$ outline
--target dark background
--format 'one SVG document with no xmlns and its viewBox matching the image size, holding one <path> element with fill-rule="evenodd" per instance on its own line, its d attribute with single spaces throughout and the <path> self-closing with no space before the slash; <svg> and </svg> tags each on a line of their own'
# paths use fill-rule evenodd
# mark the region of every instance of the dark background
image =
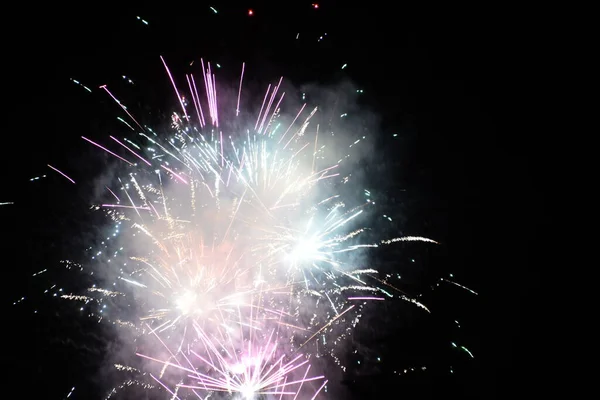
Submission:
<svg viewBox="0 0 600 400">
<path fill-rule="evenodd" d="M 381 186 L 400 205 L 406 232 L 432 237 L 443 243 L 434 249 L 406 247 L 405 259 L 397 259 L 398 268 L 413 259 L 426 271 L 424 286 L 431 286 L 452 272 L 458 282 L 479 292 L 476 297 L 447 284 L 427 295 L 434 316 L 424 320 L 411 315 L 395 317 L 396 309 L 372 318 L 398 322 L 399 328 L 378 335 L 376 324 L 356 333 L 363 351 L 394 356 L 382 367 L 358 367 L 335 385 L 347 386 L 356 398 L 435 398 L 450 396 L 478 399 L 539 395 L 544 377 L 544 338 L 538 327 L 544 314 L 541 299 L 535 295 L 541 273 L 542 257 L 538 256 L 537 224 L 545 209 L 539 191 L 545 183 L 536 177 L 542 158 L 541 135 L 524 124 L 523 114 L 530 108 L 532 86 L 531 47 L 521 27 L 524 18 L 512 10 L 461 8 L 417 10 L 404 5 L 370 2 L 351 6 L 321 1 L 317 10 L 308 1 L 273 4 L 255 2 L 241 8 L 214 4 L 179 8 L 163 5 L 155 10 L 86 5 L 85 11 L 66 7 L 29 10 L 22 6 L 4 17 L 4 114 L 1 201 L 15 201 L 14 205 L 0 206 L 4 283 L 5 390 L 30 398 L 63 399 L 73 385 L 77 387 L 71 399 L 91 399 L 100 385 L 95 370 L 106 347 L 99 324 L 78 320 L 63 306 L 39 296 L 39 284 L 30 280 L 32 272 L 56 266 L 69 247 L 73 248 L 94 231 L 81 232 L 79 217 L 89 205 L 83 200 L 94 184 L 87 180 L 103 166 L 78 136 L 98 136 L 115 127 L 116 108 L 96 90 L 100 84 L 124 85 L 121 75 L 131 75 L 136 82 L 133 95 L 168 112 L 174 105 L 164 98 L 170 94 L 168 84 L 153 84 L 164 75 L 158 55 L 165 55 L 175 74 L 200 57 L 227 66 L 220 77 L 237 82 L 241 61 L 247 62 L 247 71 L 260 70 L 253 79 L 258 86 L 281 75 L 295 83 L 316 82 L 325 84 L 348 78 L 366 91 L 361 101 L 382 118 L 376 145 L 388 165 L 397 169 Z M 69 172 L 79 185 L 72 185 L 45 167 L 49 163 Z M 68 79 L 76 78 L 96 92 L 92 98 Z M 471 349 L 474 359 L 450 347 L 452 341 Z M 392 371 L 424 366 L 428 369 L 399 376 Z M 49 177 L 32 183 L 28 180 L 43 173 Z M 24 294 L 28 300 L 12 306 Z M 149 25 L 135 18 L 140 15 Z"/>
</svg>

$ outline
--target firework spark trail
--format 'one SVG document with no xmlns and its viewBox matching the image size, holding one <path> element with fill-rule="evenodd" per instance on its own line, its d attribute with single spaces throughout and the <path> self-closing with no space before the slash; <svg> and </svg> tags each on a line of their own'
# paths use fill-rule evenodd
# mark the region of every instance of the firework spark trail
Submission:
<svg viewBox="0 0 600 400">
<path fill-rule="evenodd" d="M 112 139 L 123 147 L 134 155 L 145 163 L 149 166 L 153 165 L 152 164 L 141 156 L 114 137 L 112 136 L 109 137 Z"/>
<path fill-rule="evenodd" d="M 417 242 L 417 241 L 430 243 L 439 244 L 439 243 L 431 239 L 423 237 L 417 236 L 404 236 L 406 237 L 401 237 L 388 240 L 382 240 L 381 243 L 384 244 L 390 244 L 398 242 Z"/>
<path fill-rule="evenodd" d="M 106 298 L 135 300 L 136 310 L 130 318 L 117 312 L 111 319 L 144 334 L 153 333 L 170 352 L 169 361 L 158 361 L 187 373 L 194 383 L 178 383 L 173 391 L 160 375 L 154 378 L 177 399 L 180 388 L 195 390 L 275 394 L 297 397 L 305 382 L 324 377 L 307 378 L 308 367 L 300 380 L 290 374 L 306 364 L 292 354 L 301 348 L 305 353 L 318 352 L 306 345 L 328 334 L 333 347 L 357 322 L 364 303 L 395 297 L 429 310 L 401 290 L 376 277 L 377 269 L 358 267 L 348 254 L 399 242 L 416 241 L 438 243 L 425 237 L 407 236 L 367 243 L 361 242 L 365 228 L 355 228 L 373 204 L 368 202 L 348 210 L 336 186 L 347 181 L 340 179 L 340 161 L 326 164 L 326 146 L 317 147 L 318 133 L 306 131 L 318 108 L 303 117 L 305 102 L 286 127 L 279 131 L 283 93 L 279 94 L 283 79 L 268 87 L 256 119 L 246 124 L 246 132 L 231 131 L 228 118 L 219 119 L 216 80 L 210 64 L 201 59 L 204 93 L 202 100 L 193 74 L 185 76 L 196 113 L 189 111 L 164 58 L 160 57 L 182 109 L 183 118 L 173 112 L 170 136 L 160 137 L 148 127 L 144 127 L 105 86 L 101 86 L 142 131 L 128 139 L 109 138 L 143 163 L 135 164 L 106 147 L 83 136 L 84 140 L 126 163 L 127 180 L 119 178 L 120 188 L 107 188 L 114 200 L 100 205 L 115 223 L 117 251 L 97 252 L 101 265 L 119 265 L 114 291 L 102 288 L 89 294 L 101 296 L 95 301 L 102 307 Z M 231 364 L 245 354 L 257 357 L 259 363 L 240 375 L 231 371 Z M 243 63 L 235 112 L 238 118 L 245 67 Z M 62 298 L 94 303 L 89 295 L 68 294 Z M 193 356 L 207 367 L 200 373 L 189 358 Z M 209 106 L 206 119 L 202 105 L 203 101 Z M 284 349 L 279 344 L 288 342 L 290 347 Z M 150 361 L 158 358 L 143 354 Z M 102 317 L 110 318 L 109 310 Z M 400 294 L 388 293 L 390 288 Z"/>
<path fill-rule="evenodd" d="M 475 295 L 478 295 L 478 293 L 471 289 L 458 283 L 451 280 L 445 278 L 441 278 L 441 280 L 449 283 L 454 285 L 471 293 Z"/>
<path fill-rule="evenodd" d="M 236 117 L 239 116 L 240 108 L 239 109 L 241 96 L 242 90 L 242 85 L 244 74 L 245 67 L 245 63 L 246 62 L 242 63 L 242 70 L 240 76 L 240 80 L 238 94 L 236 110 Z"/>
<path fill-rule="evenodd" d="M 121 160 L 125 162 L 131 166 L 135 165 L 122 157 L 109 150 L 101 145 L 87 138 L 82 136 L 82 140 L 83 139 L 96 146 L 110 154 Z"/>
<path fill-rule="evenodd" d="M 138 126 L 140 129 L 145 130 L 130 113 L 124 105 L 108 90 L 107 85 L 103 85 L 99 87 L 105 90 L 109 95 L 122 109 Z"/>
<path fill-rule="evenodd" d="M 61 175 L 74 184 L 77 183 L 74 180 L 61 171 L 54 167 L 48 164 L 47 166 Z"/>
<path fill-rule="evenodd" d="M 183 102 L 183 99 L 179 93 L 179 92 L 176 85 L 172 75 L 163 57 L 161 55 L 160 58 L 166 70 L 170 80 L 172 84 L 176 94 L 179 102 L 182 108 L 183 114 L 187 121 L 188 117 L 185 106 Z"/>
</svg>

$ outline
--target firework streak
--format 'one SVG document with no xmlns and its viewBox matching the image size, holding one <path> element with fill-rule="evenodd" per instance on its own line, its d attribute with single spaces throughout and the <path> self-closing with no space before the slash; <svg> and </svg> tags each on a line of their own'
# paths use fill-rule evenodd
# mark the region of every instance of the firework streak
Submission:
<svg viewBox="0 0 600 400">
<path fill-rule="evenodd" d="M 282 79 L 267 88 L 258 112 L 250 119 L 240 108 L 245 64 L 242 68 L 235 109 L 227 110 L 219 106 L 216 81 L 210 65 L 202 62 L 202 77 L 186 76 L 186 86 L 178 87 L 165 61 L 161 58 L 181 110 L 172 114 L 169 134 L 158 134 L 138 121 L 105 85 L 101 87 L 121 109 L 125 123 L 133 133 L 122 137 L 108 136 L 103 140 L 83 139 L 123 165 L 123 171 L 106 194 L 111 200 L 97 206 L 114 221 L 116 239 L 92 256 L 112 285 L 99 280 L 86 295 L 64 294 L 67 299 L 100 303 L 103 312 L 95 314 L 131 330 L 139 337 L 136 354 L 161 368 L 151 374 L 153 387 L 163 387 L 173 398 L 200 397 L 226 395 L 235 398 L 314 398 L 324 390 L 325 378 L 311 373 L 310 355 L 329 354 L 356 324 L 365 303 L 397 297 L 428 309 L 378 276 L 377 270 L 357 263 L 364 250 L 401 241 L 436 242 L 416 235 L 363 244 L 364 228 L 360 226 L 370 214 L 371 200 L 349 206 L 338 189 L 349 181 L 342 176 L 342 160 L 328 163 L 328 147 L 319 143 L 319 128 L 310 124 L 318 109 L 302 106 L 289 115 L 283 112 Z M 74 181 L 55 167 L 49 167 L 67 179 Z"/>
</svg>

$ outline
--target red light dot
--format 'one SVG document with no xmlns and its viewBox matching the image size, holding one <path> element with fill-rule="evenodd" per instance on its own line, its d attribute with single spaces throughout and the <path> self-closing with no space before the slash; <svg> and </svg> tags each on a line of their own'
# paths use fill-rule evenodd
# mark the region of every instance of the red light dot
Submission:
<svg viewBox="0 0 600 400">
<path fill-rule="evenodd" d="M 248 10 L 248 15 L 251 16 L 254 14 L 253 10 L 251 9 Z"/>
<path fill-rule="evenodd" d="M 314 9 L 318 9 L 319 8 L 319 4 L 315 3 L 312 4 L 312 5 Z"/>
</svg>

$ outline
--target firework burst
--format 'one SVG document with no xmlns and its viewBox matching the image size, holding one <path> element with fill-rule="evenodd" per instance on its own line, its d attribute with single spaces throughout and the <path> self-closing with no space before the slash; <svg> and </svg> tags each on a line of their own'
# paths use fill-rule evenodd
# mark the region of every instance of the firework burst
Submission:
<svg viewBox="0 0 600 400">
<path fill-rule="evenodd" d="M 144 350 L 139 356 L 162 363 L 162 371 L 153 379 L 178 399 L 180 392 L 235 393 L 246 400 L 260 395 L 298 398 L 304 383 L 323 380 L 323 376 L 308 378 L 310 354 L 333 354 L 333 350 L 358 322 L 365 303 L 397 297 L 427 308 L 379 276 L 377 270 L 359 261 L 361 252 L 400 241 L 436 242 L 415 235 L 365 243 L 363 223 L 374 205 L 368 197 L 351 207 L 339 189 L 353 181 L 341 173 L 345 158 L 330 163 L 327 148 L 319 139 L 319 125 L 310 126 L 319 109 L 302 106 L 291 114 L 283 112 L 282 79 L 268 87 L 256 118 L 248 119 L 239 114 L 244 68 L 242 72 L 234 116 L 221 117 L 215 77 L 210 65 L 201 60 L 204 92 L 193 75 L 185 76 L 190 102 L 177 85 L 165 61 L 161 58 L 182 110 L 171 115 L 170 134 L 160 135 L 141 123 L 106 86 L 102 87 L 129 119 L 120 119 L 134 134 L 119 138 L 109 135 L 108 145 L 88 138 L 81 138 L 123 163 L 124 171 L 116 186 L 106 188 L 108 201 L 94 207 L 105 212 L 113 220 L 117 238 L 93 256 L 101 267 L 117 271 L 109 290 L 99 282 L 85 295 L 62 295 L 70 300 L 97 301 L 102 307 L 106 298 L 121 304 L 112 315 L 103 312 L 102 317 L 134 329 L 139 335 L 152 334 L 168 352 L 162 360 Z M 178 372 L 176 384 L 163 379 L 171 369 Z"/>
</svg>

